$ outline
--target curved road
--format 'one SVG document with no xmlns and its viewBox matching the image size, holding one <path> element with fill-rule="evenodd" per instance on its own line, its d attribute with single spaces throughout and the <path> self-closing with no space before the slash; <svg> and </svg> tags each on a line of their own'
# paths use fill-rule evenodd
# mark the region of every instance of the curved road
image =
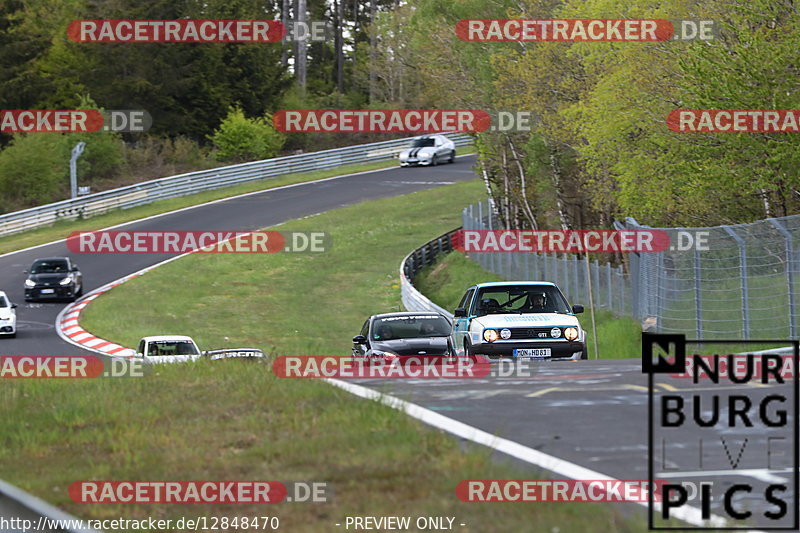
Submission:
<svg viewBox="0 0 800 533">
<path fill-rule="evenodd" d="M 393 168 L 289 186 L 204 205 L 127 224 L 119 228 L 133 231 L 254 230 L 364 201 L 380 199 L 476 178 L 473 169 L 475 156 L 461 156 L 452 164 L 428 168 Z M 28 269 L 36 258 L 52 256 L 71 256 L 78 264 L 84 276 L 85 293 L 131 273 L 169 258 L 175 254 L 88 254 L 76 256 L 68 251 L 65 242 L 61 241 L 32 249 L 0 255 L 0 290 L 5 290 L 12 302 L 17 303 L 18 334 L 16 339 L 0 338 L 0 355 L 72 355 L 83 351 L 59 338 L 55 331 L 56 316 L 67 303 L 25 303 L 23 296 L 24 270 Z"/>
</svg>

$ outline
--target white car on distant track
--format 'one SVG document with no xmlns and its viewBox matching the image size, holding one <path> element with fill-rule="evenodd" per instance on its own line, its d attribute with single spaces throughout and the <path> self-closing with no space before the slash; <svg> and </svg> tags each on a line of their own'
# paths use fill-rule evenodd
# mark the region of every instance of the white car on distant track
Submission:
<svg viewBox="0 0 800 533">
<path fill-rule="evenodd" d="M 0 335 L 4 336 L 15 337 L 16 335 L 16 310 L 17 305 L 10 302 L 5 292 L 0 291 Z"/>
<path fill-rule="evenodd" d="M 443 135 L 427 135 L 419 137 L 413 140 L 411 147 L 399 153 L 399 162 L 401 167 L 416 165 L 434 166 L 442 162 L 453 163 L 455 159 L 456 153 L 454 142 Z"/>
</svg>

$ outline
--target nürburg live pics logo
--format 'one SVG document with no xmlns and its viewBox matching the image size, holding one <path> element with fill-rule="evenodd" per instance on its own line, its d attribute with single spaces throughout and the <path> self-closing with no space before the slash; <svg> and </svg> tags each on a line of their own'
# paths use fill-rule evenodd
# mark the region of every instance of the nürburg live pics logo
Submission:
<svg viewBox="0 0 800 533">
<path fill-rule="evenodd" d="M 800 525 L 798 518 L 798 341 L 764 340 L 686 340 L 684 336 L 642 333 L 642 370 L 648 377 L 648 482 L 660 484 L 662 501 L 656 502 L 651 495 L 647 506 L 650 530 L 797 530 Z"/>
</svg>

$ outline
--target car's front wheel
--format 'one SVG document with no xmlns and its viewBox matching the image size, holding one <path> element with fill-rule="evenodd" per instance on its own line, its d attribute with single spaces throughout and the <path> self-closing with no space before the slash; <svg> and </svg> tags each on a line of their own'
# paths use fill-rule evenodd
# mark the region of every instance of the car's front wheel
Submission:
<svg viewBox="0 0 800 533">
<path fill-rule="evenodd" d="M 438 164 L 438 159 L 437 155 L 434 155 L 432 158 L 430 165 L 433 166 L 437 166 Z"/>
</svg>

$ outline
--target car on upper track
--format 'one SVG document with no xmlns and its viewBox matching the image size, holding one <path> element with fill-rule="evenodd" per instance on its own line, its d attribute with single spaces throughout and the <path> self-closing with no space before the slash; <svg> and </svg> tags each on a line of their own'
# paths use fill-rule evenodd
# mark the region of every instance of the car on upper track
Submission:
<svg viewBox="0 0 800 533">
<path fill-rule="evenodd" d="M 28 275 L 24 283 L 24 301 L 65 299 L 73 301 L 83 294 L 82 275 L 77 265 L 67 257 L 36 258 L 29 271 L 24 271 Z"/>
<path fill-rule="evenodd" d="M 7 336 L 12 338 L 16 336 L 16 310 L 17 304 L 11 303 L 5 292 L 0 291 L 0 336 Z"/>
<path fill-rule="evenodd" d="M 454 142 L 443 135 L 436 135 L 427 135 L 419 137 L 413 140 L 411 145 L 408 149 L 404 150 L 399 153 L 399 162 L 401 167 L 413 166 L 417 165 L 434 166 L 442 162 L 454 163 L 456 152 Z"/>
<path fill-rule="evenodd" d="M 391 361 L 405 357 L 432 358 L 450 357 L 454 355 L 450 341 L 451 322 L 443 315 L 433 312 L 396 312 L 370 316 L 364 323 L 359 334 L 353 337 L 352 353 L 354 358 L 368 360 L 375 358 Z"/>
<path fill-rule="evenodd" d="M 478 284 L 468 288 L 455 311 L 451 341 L 458 355 L 484 355 L 491 358 L 510 357 L 517 359 L 568 360 L 587 359 L 586 344 L 586 334 L 575 315 L 583 312 L 583 305 L 570 306 L 562 293 L 555 284 L 547 282 L 507 281 Z"/>
</svg>

